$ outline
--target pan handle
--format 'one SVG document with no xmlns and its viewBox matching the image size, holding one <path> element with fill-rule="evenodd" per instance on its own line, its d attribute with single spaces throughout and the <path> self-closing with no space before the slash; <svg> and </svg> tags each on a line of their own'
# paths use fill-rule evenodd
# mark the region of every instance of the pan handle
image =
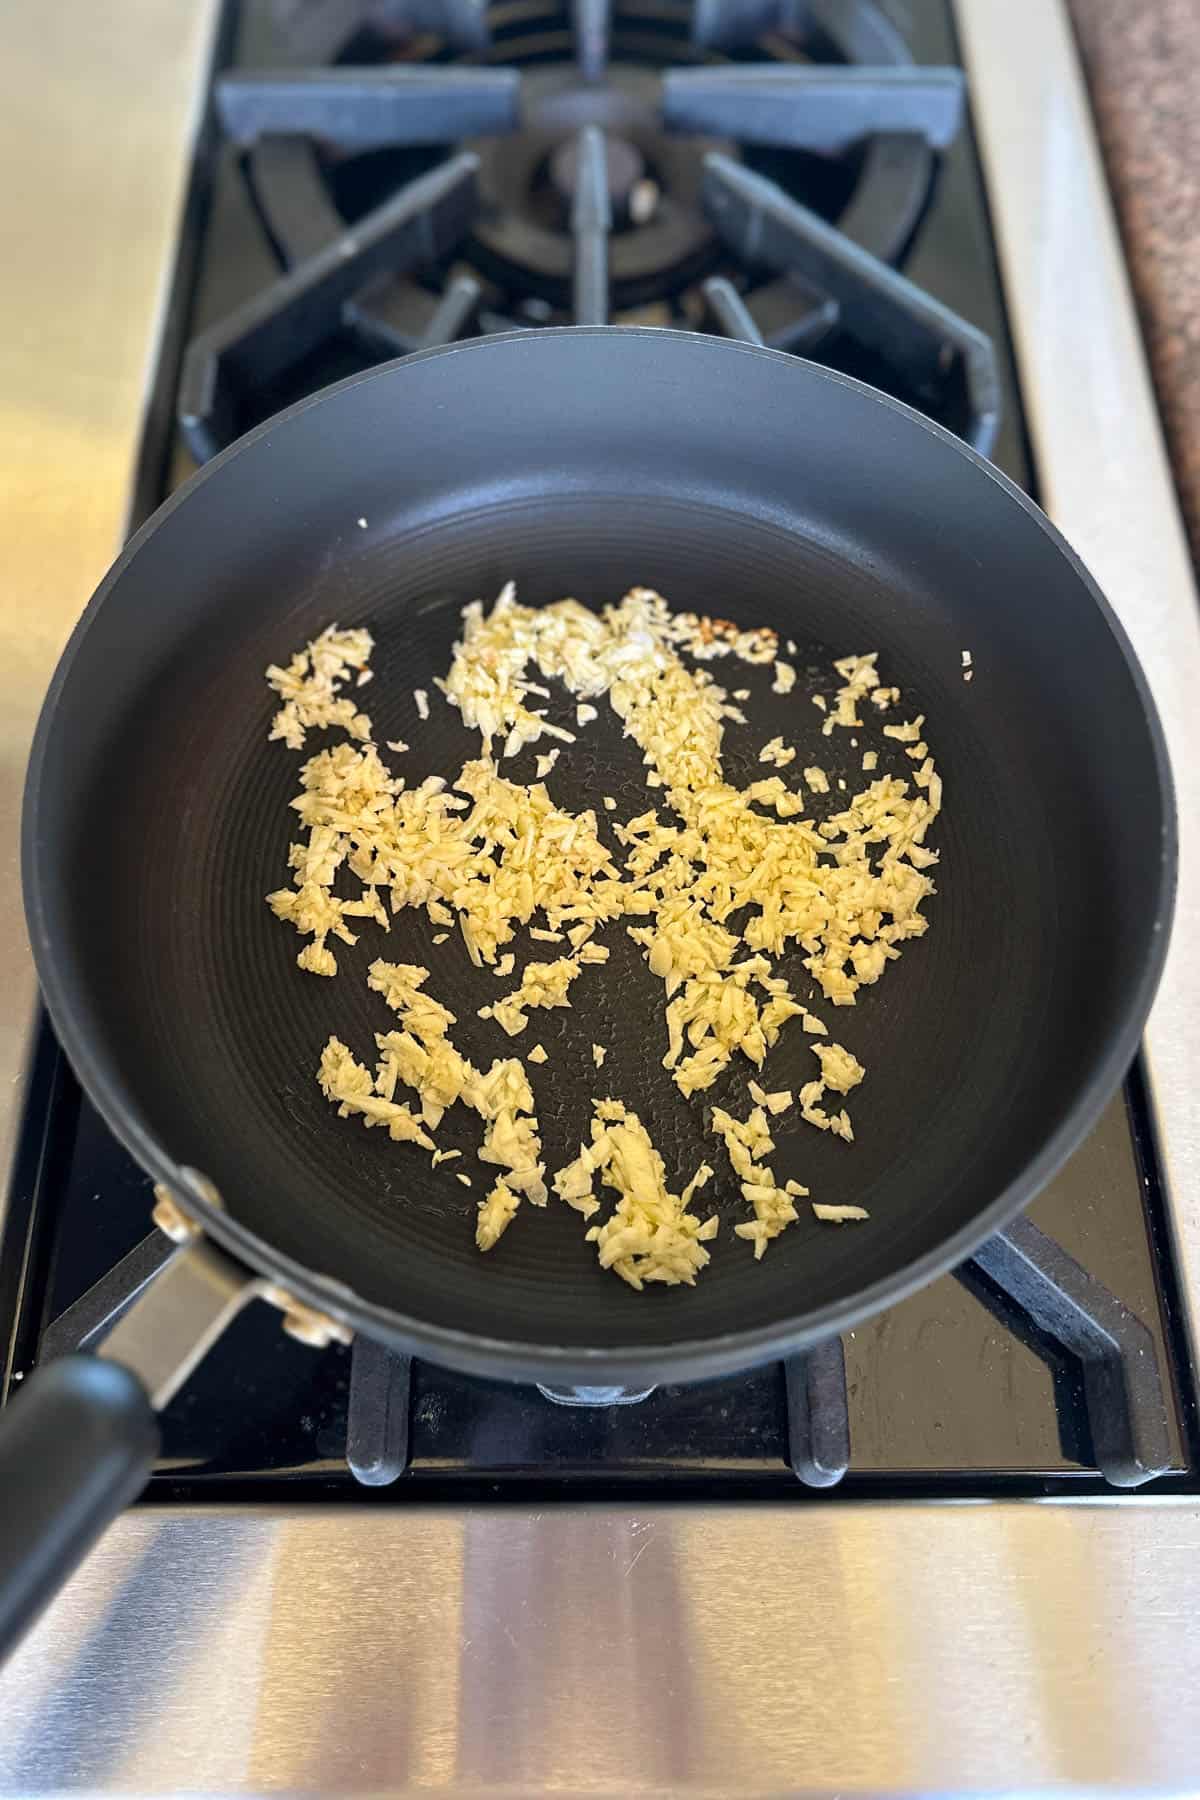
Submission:
<svg viewBox="0 0 1200 1800">
<path fill-rule="evenodd" d="M 132 1372 L 94 1356 L 76 1354 L 51 1362 L 36 1371 L 0 1420 L 0 1660 L 8 1653 L 111 1522 L 141 1490 L 157 1452 L 159 1437 L 156 1416 L 143 1384 Z"/>
<path fill-rule="evenodd" d="M 263 1287 L 260 1279 L 202 1237 L 186 1245 L 122 1318 L 97 1356 L 73 1354 L 40 1366 L 0 1417 L 0 1662 L 24 1633 L 113 1520 L 143 1488 L 160 1444 L 156 1411 L 164 1406 L 233 1317 Z"/>
</svg>

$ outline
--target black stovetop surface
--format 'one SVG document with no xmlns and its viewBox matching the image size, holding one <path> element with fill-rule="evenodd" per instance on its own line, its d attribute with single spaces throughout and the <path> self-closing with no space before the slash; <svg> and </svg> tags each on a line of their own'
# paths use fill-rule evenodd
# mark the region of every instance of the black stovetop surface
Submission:
<svg viewBox="0 0 1200 1800">
<path fill-rule="evenodd" d="M 945 1277 L 844 1337 L 851 1466 L 842 1494 L 1086 1491 L 1099 1485 L 1079 1366 L 1040 1337 L 984 1279 Z M 743 1376 L 656 1392 L 636 1406 L 557 1407 L 538 1393 L 413 1365 L 408 1472 L 386 1495 L 524 1491 L 600 1493 L 636 1484 L 640 1493 L 803 1494 L 790 1468 L 785 1371 L 777 1363 Z M 164 1415 L 164 1455 L 150 1497 L 364 1497 L 345 1464 L 351 1353 L 338 1347 L 316 1354 L 283 1336 L 275 1312 L 257 1304 L 234 1325 Z M 46 1026 L 36 1060 L 24 1146 L 0 1260 L 0 1337 L 18 1377 L 36 1360 L 43 1330 L 147 1235 L 150 1186 L 80 1094 Z M 1165 1391 L 1169 1473 L 1159 1486 L 1190 1485 L 1192 1405 L 1174 1312 L 1173 1281 L 1135 1074 L 1082 1147 L 1031 1208 L 1030 1216 L 1149 1328 Z M 1002 401 L 993 459 L 1035 494 L 982 185 L 968 122 L 938 161 L 931 193 L 903 262 L 904 274 L 993 340 Z M 239 156 L 214 133 L 200 166 L 154 415 L 161 424 L 170 414 L 182 341 L 217 322 L 280 275 Z M 229 20 L 224 53 L 233 68 L 295 63 L 294 19 L 319 10 L 307 0 L 253 0 Z M 569 41 L 566 16 L 546 0 L 512 0 L 491 8 L 497 65 L 520 53 L 544 67 Z M 350 217 L 447 152 L 383 152 L 339 168 L 329 188 Z M 942 0 L 894 0 L 875 9 L 901 30 L 917 63 L 957 64 L 950 12 Z M 835 219 L 854 180 L 777 152 L 758 166 Z M 297 393 L 367 365 L 361 340 L 340 339 L 288 376 Z M 194 465 L 178 437 L 165 431 L 147 453 L 146 511 Z M 613 56 L 627 51 L 644 19 L 677 36 L 687 7 L 650 0 L 616 10 Z M 874 353 L 836 336 L 816 354 L 881 385 L 894 384 Z M 517 314 L 511 285 L 488 296 L 519 322 L 559 316 L 539 294 L 532 315 Z M 690 303 L 677 292 L 666 298 L 675 323 Z M 428 271 L 431 294 L 454 269 Z"/>
</svg>

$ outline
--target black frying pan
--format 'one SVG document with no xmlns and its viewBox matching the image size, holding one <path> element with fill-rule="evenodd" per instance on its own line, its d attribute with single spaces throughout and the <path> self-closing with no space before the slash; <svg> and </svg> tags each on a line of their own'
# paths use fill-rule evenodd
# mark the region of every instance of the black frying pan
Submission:
<svg viewBox="0 0 1200 1800">
<path fill-rule="evenodd" d="M 63 658 L 42 717 L 28 783 L 24 860 L 30 930 L 49 1011 L 84 1086 L 118 1136 L 227 1253 L 358 1330 L 445 1364 L 519 1380 L 646 1383 L 716 1374 L 835 1332 L 958 1262 L 1032 1197 L 1093 1123 L 1132 1057 L 1163 960 L 1175 868 L 1166 754 L 1145 685 L 1117 623 L 1085 571 L 1036 506 L 946 432 L 850 380 L 760 348 L 653 330 L 578 329 L 494 339 L 430 352 L 351 380 L 269 422 L 212 463 L 138 534 L 101 587 Z M 424 962 L 462 1023 L 462 1046 L 485 1060 L 508 1045 L 474 1014 L 500 987 L 410 911 L 385 941 L 369 926 L 335 986 L 296 971 L 297 937 L 270 917 L 261 896 L 282 883 L 298 757 L 265 740 L 271 705 L 261 674 L 327 623 L 369 624 L 379 643 L 366 703 L 380 737 L 408 739 L 412 776 L 453 769 L 478 743 L 437 695 L 426 727 L 410 696 L 445 669 L 463 601 L 492 595 L 513 575 L 526 602 L 615 600 L 634 582 L 657 586 L 673 604 L 767 625 L 797 642 L 802 681 L 787 699 L 735 664 L 720 674 L 754 690 L 751 730 L 730 729 L 727 768 L 744 780 L 766 736 L 812 737 L 832 657 L 869 649 L 922 712 L 947 791 L 931 929 L 835 1029 L 867 1066 L 852 1147 L 784 1122 L 774 1163 L 827 1201 L 865 1204 L 871 1222 L 841 1231 L 803 1219 L 756 1262 L 730 1229 L 743 1210 L 731 1180 L 712 1187 L 726 1224 L 697 1288 L 635 1294 L 600 1269 L 573 1210 L 525 1208 L 490 1256 L 472 1244 L 486 1169 L 470 1193 L 452 1177 L 473 1153 L 472 1121 L 448 1116 L 443 1137 L 469 1154 L 445 1168 L 333 1114 L 312 1079 L 330 1021 L 366 1061 L 390 1015 L 362 978 L 374 955 Z M 748 1066 L 688 1104 L 663 1070 L 662 990 L 618 925 L 609 967 L 580 977 L 573 1011 L 536 1015 L 521 1049 L 540 1038 L 552 1059 L 534 1078 L 549 1167 L 575 1154 L 597 1085 L 635 1106 L 680 1180 L 701 1160 L 705 1104 L 742 1099 Z M 604 723 L 561 760 L 551 785 L 574 808 L 615 793 L 624 817 L 648 804 L 636 752 Z M 816 1072 L 809 1041 L 797 1030 L 771 1056 L 768 1085 L 796 1086 Z M 861 754 L 841 731 L 819 745 L 831 772 L 857 776 Z M 223 1197 L 217 1209 L 180 1168 L 199 1168 Z M 610 1046 L 601 1079 L 589 1058 L 593 1039 Z M 797 954 L 780 965 L 807 995 Z"/>
</svg>

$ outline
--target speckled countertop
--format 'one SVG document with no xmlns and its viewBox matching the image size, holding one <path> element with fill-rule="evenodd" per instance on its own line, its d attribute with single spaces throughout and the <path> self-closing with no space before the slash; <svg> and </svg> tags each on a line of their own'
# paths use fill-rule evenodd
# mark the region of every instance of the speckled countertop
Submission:
<svg viewBox="0 0 1200 1800">
<path fill-rule="evenodd" d="M 1096 117 L 1193 552 L 1200 562 L 1200 0 L 1068 0 Z"/>
</svg>

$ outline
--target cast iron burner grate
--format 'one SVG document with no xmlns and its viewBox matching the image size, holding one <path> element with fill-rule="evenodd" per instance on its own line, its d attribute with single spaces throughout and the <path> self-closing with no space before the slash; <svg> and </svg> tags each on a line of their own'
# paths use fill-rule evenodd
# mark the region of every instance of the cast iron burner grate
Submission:
<svg viewBox="0 0 1200 1800">
<path fill-rule="evenodd" d="M 512 0 L 485 10 L 465 0 L 358 6 L 294 7 L 298 50 L 312 65 L 226 74 L 217 85 L 218 114 L 281 270 L 278 279 L 194 339 L 185 357 L 177 411 L 188 446 L 201 462 L 310 387 L 315 360 L 336 343 L 340 372 L 474 334 L 558 324 L 643 323 L 711 331 L 839 361 L 839 343 L 859 347 L 879 384 L 945 422 L 986 455 L 994 443 L 999 411 L 995 350 L 986 336 L 897 273 L 935 181 L 938 153 L 952 143 L 963 113 L 960 71 L 914 65 L 902 40 L 870 0 L 798 6 L 790 0 L 661 0 L 611 12 L 607 0 Z"/>
<path fill-rule="evenodd" d="M 956 1273 L 1004 1328 L 1027 1337 L 1055 1371 L 1064 1356 L 1079 1370 L 1093 1455 L 1105 1481 L 1119 1488 L 1137 1487 L 1172 1467 L 1166 1396 L 1154 1340 L 1145 1324 L 1028 1219 L 1021 1219 L 991 1239 Z M 408 1469 L 414 1366 L 409 1357 L 361 1337 L 353 1344 L 346 1430 L 346 1460 L 351 1473 L 364 1486 L 388 1486 Z M 798 1480 L 812 1489 L 836 1486 L 850 1467 L 852 1447 L 843 1345 L 836 1337 L 788 1359 L 784 1364 L 788 1460 Z M 177 1250 L 170 1240 L 155 1230 L 44 1330 L 39 1361 L 97 1345 Z M 654 1390 L 540 1388 L 545 1402 L 596 1408 L 640 1403 Z"/>
</svg>

